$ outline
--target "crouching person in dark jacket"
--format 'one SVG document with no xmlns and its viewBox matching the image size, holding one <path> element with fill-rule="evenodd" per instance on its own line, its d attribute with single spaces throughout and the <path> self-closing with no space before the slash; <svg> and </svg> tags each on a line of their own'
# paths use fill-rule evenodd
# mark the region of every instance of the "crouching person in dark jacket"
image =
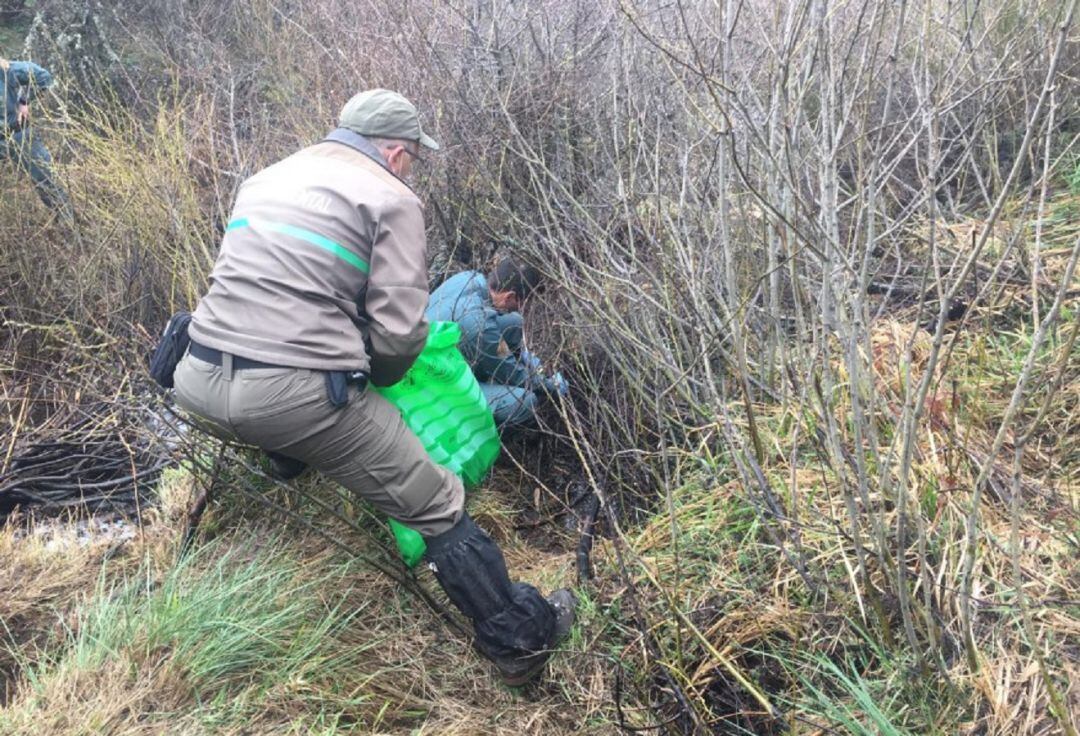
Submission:
<svg viewBox="0 0 1080 736">
<path fill-rule="evenodd" d="M 573 620 L 573 596 L 563 589 L 545 599 L 532 585 L 511 582 L 499 546 L 467 516 L 461 479 L 433 462 L 392 405 L 366 385 L 389 386 L 403 377 L 423 347 L 428 331 L 424 219 L 420 201 L 405 182 L 421 147 L 439 148 L 421 129 L 415 107 L 399 94 L 375 89 L 351 98 L 341 113 L 340 126 L 321 141 L 251 176 L 239 191 L 207 292 L 194 312 L 189 330 L 192 345 L 174 373 L 176 401 L 218 436 L 247 443 L 322 472 L 426 538 L 427 561 L 454 605 L 473 621 L 478 649 L 493 661 L 508 684 L 521 684 L 538 673 Z"/>
<path fill-rule="evenodd" d="M 459 347 L 478 381 L 499 429 L 534 426 L 539 403 L 567 393 L 567 383 L 559 373 L 549 376 L 542 372 L 539 359 L 528 351 L 523 344 L 523 321 L 519 310 L 524 302 L 541 284 L 541 275 L 534 267 L 512 258 L 502 259 L 488 275 L 475 271 L 462 272 L 448 279 L 432 293 L 426 314 L 429 321 L 452 321 L 458 323 L 462 333 Z"/>
</svg>

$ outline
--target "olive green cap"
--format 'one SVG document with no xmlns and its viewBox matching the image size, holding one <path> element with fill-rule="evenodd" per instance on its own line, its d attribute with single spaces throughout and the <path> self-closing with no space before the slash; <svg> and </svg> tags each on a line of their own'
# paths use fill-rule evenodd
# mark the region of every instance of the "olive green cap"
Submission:
<svg viewBox="0 0 1080 736">
<path fill-rule="evenodd" d="M 415 141 L 432 150 L 439 150 L 439 144 L 422 131 L 416 107 L 399 93 L 384 89 L 375 89 L 362 92 L 352 97 L 344 106 L 339 117 L 339 125 L 362 135 L 374 137 L 392 138 Z"/>
</svg>

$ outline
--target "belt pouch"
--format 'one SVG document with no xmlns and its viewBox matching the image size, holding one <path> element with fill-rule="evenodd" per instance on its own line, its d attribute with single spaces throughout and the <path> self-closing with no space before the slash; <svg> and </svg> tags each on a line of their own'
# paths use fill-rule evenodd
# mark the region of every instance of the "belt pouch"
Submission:
<svg viewBox="0 0 1080 736">
<path fill-rule="evenodd" d="M 166 326 L 161 339 L 149 361 L 149 371 L 152 378 L 163 388 L 170 389 L 174 386 L 173 376 L 176 366 L 182 358 L 189 345 L 188 327 L 191 320 L 191 313 L 182 311 L 173 315 Z"/>
<path fill-rule="evenodd" d="M 347 374 L 343 371 L 328 371 L 324 373 L 327 395 L 331 404 L 335 409 L 339 409 L 347 405 L 349 400 Z"/>
</svg>

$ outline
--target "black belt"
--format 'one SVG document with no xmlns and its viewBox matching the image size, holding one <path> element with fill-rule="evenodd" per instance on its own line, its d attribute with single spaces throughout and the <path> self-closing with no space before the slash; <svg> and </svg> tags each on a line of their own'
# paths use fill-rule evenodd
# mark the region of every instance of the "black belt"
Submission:
<svg viewBox="0 0 1080 736">
<path fill-rule="evenodd" d="M 323 371 L 329 400 L 337 409 L 349 403 L 348 386 L 355 386 L 360 393 L 364 393 L 370 377 L 366 371 Z M 194 357 L 216 366 L 223 366 L 223 352 L 189 340 L 189 353 Z M 286 368 L 290 366 L 283 366 L 232 355 L 232 366 L 234 370 L 265 368 Z"/>
<path fill-rule="evenodd" d="M 189 353 L 196 358 L 217 366 L 223 366 L 223 352 L 200 344 L 191 339 L 189 349 Z M 234 370 L 246 369 L 275 368 L 288 367 L 263 362 L 239 356 L 232 355 L 232 365 Z"/>
</svg>

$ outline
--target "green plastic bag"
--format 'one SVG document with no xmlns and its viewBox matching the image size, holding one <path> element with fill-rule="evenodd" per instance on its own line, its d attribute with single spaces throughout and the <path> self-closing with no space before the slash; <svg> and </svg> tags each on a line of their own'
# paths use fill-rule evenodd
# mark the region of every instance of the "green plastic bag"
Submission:
<svg viewBox="0 0 1080 736">
<path fill-rule="evenodd" d="M 457 347 L 461 334 L 459 326 L 452 322 L 432 322 L 424 349 L 406 375 L 394 385 L 374 389 L 398 408 L 407 426 L 418 437 L 433 461 L 457 474 L 467 487 L 477 484 L 492 467 L 501 449 L 501 445 L 492 414 L 475 377 Z M 420 534 L 391 519 L 390 526 L 403 559 L 411 568 L 420 561 L 426 546 Z"/>
</svg>

